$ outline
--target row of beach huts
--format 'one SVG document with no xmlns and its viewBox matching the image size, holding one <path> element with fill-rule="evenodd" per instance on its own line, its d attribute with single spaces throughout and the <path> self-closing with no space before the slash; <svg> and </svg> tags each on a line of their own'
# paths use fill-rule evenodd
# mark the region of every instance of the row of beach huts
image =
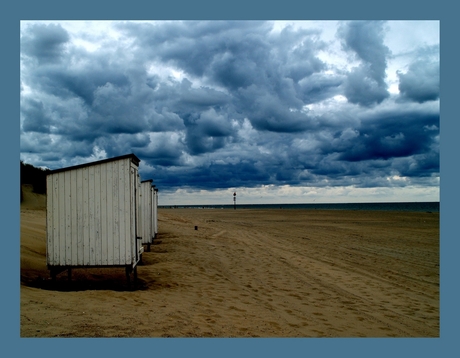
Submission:
<svg viewBox="0 0 460 358">
<path fill-rule="evenodd" d="M 131 272 L 137 278 L 137 266 L 141 261 L 145 247 L 148 252 L 158 233 L 158 190 L 151 179 L 141 181 L 139 170 L 140 159 L 133 154 L 125 155 L 51 171 L 47 176 L 47 237 L 46 252 L 47 264 L 52 280 L 56 279 L 56 275 L 66 270 L 71 280 L 71 268 L 118 267 L 125 268 L 129 284 Z"/>
</svg>

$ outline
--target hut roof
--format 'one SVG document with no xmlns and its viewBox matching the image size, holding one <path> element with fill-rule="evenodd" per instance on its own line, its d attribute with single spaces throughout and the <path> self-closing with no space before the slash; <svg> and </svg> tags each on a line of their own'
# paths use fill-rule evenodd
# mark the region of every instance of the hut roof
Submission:
<svg viewBox="0 0 460 358">
<path fill-rule="evenodd" d="M 108 162 L 115 161 L 128 158 L 131 158 L 131 160 L 134 164 L 139 165 L 140 159 L 135 155 L 131 153 L 132 154 L 128 154 L 120 156 L 105 159 L 97 161 L 90 162 L 68 167 L 61 168 L 49 171 L 47 175 L 59 172 L 67 171 L 89 166 L 106 163 Z"/>
</svg>

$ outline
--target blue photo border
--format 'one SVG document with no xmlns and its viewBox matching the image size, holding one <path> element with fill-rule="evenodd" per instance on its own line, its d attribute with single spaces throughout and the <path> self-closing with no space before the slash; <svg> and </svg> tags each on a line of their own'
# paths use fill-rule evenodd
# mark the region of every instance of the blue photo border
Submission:
<svg viewBox="0 0 460 358">
<path fill-rule="evenodd" d="M 458 336 L 456 324 L 458 319 L 457 294 L 459 265 L 456 256 L 458 252 L 458 234 L 455 226 L 458 216 L 455 205 L 458 201 L 457 176 L 459 141 L 454 138 L 457 134 L 459 125 L 455 113 L 456 95 L 455 86 L 459 76 L 455 62 L 458 49 L 457 41 L 456 9 L 451 1 L 418 1 L 388 0 L 384 2 L 354 1 L 323 1 L 315 3 L 285 0 L 281 2 L 235 0 L 230 2 L 173 0 L 161 1 L 134 0 L 127 2 L 116 0 L 109 1 L 83 0 L 76 2 L 19 0 L 2 5 L 1 35 L 5 49 L 0 57 L 2 74 L 1 95 L 5 110 L 2 120 L 5 129 L 0 131 L 2 151 L 5 155 L 2 170 L 3 191 L 6 198 L 2 204 L 2 223 L 6 226 L 3 241 L 2 273 L 4 281 L 1 298 L 1 334 L 2 350 L 21 357 L 29 354 L 34 357 L 63 354 L 67 357 L 95 356 L 100 354 L 115 357 L 143 354 L 160 357 L 186 356 L 215 357 L 263 356 L 267 357 L 302 356 L 398 357 L 415 356 L 421 357 L 454 356 L 459 350 L 454 342 Z M 441 28 L 441 269 L 441 329 L 439 338 L 389 339 L 360 338 L 338 339 L 224 339 L 49 339 L 20 338 L 19 211 L 19 92 L 19 29 L 21 20 L 83 20 L 118 19 L 128 20 L 163 19 L 260 19 L 283 20 L 335 20 L 368 19 L 401 20 L 440 20 Z"/>
</svg>

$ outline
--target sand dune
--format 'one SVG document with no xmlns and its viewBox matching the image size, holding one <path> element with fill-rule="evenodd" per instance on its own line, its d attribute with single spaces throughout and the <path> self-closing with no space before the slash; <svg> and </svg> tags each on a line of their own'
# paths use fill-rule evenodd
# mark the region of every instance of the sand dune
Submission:
<svg viewBox="0 0 460 358">
<path fill-rule="evenodd" d="M 74 269 L 70 283 L 65 273 L 59 275 L 56 284 L 50 281 L 45 258 L 46 213 L 40 197 L 32 203 L 28 194 L 21 208 L 21 337 L 439 337 L 439 213 L 425 213 L 298 210 L 281 210 L 159 209 L 159 237 L 149 252 L 144 252 L 142 265 L 138 267 L 138 281 L 136 287 L 128 287 L 124 270 L 119 268 Z"/>
</svg>

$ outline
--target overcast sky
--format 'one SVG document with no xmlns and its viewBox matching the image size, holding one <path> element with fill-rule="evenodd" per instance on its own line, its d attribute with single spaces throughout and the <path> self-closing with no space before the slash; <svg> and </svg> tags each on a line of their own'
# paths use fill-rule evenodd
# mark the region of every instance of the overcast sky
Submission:
<svg viewBox="0 0 460 358">
<path fill-rule="evenodd" d="M 325 21 L 285 22 L 243 21 L 73 22 L 22 21 L 21 28 L 20 158 L 26 163 L 54 169 L 130 153 L 139 157 L 141 179 L 152 179 L 159 190 L 160 205 L 185 204 L 232 204 L 232 194 L 236 190 L 238 203 L 297 203 L 393 201 L 439 201 L 440 50 L 438 21 Z"/>
</svg>

